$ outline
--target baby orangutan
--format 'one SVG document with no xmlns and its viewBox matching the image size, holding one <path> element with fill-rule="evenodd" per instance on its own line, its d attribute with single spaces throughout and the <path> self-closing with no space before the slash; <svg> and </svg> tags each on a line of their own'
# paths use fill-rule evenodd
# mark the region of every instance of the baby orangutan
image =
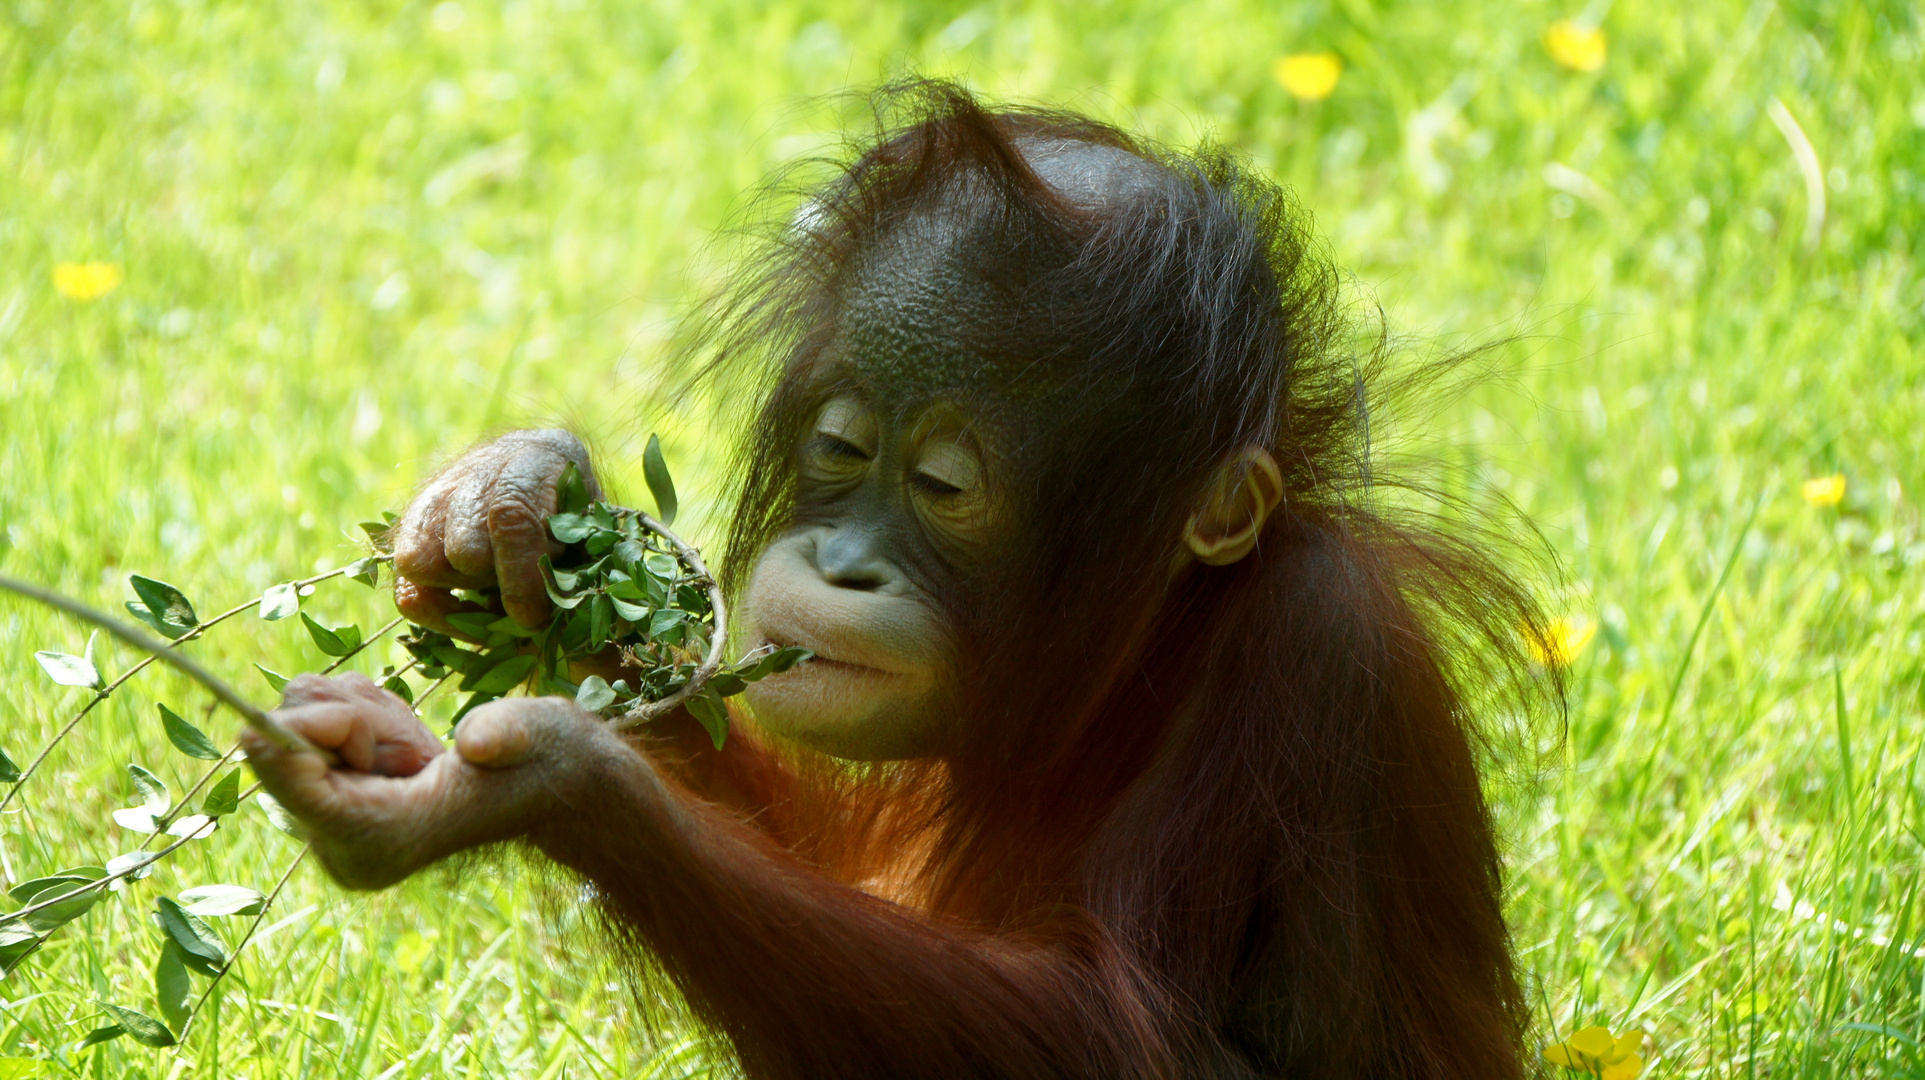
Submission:
<svg viewBox="0 0 1925 1080">
<path fill-rule="evenodd" d="M 589 882 L 617 945 L 667 974 L 753 1077 L 1122 1077 L 1514 1078 L 1525 1016 L 1501 911 L 1501 866 L 1475 763 L 1469 680 L 1517 660 L 1516 627 L 1541 625 L 1523 589 L 1474 547 L 1374 509 L 1364 409 L 1376 364 L 1353 358 L 1337 284 L 1288 197 L 1219 150 L 1175 154 L 1074 114 L 985 108 L 954 86 L 930 82 L 894 92 L 911 119 L 886 130 L 784 228 L 767 267 L 716 312 L 718 363 L 768 372 L 742 457 L 724 582 L 745 612 L 744 644 L 806 645 L 815 659 L 754 685 L 723 750 L 683 713 L 624 738 L 562 698 L 502 699 L 466 715 L 448 752 L 400 700 L 359 677 L 295 679 L 277 717 L 341 756 L 341 765 L 248 740 L 264 785 L 303 821 L 328 872 L 349 888 L 381 888 L 466 848 L 518 839 Z M 445 628 L 455 589 L 498 590 L 501 610 L 533 628 L 550 616 L 536 560 L 562 551 L 543 526 L 567 463 L 593 476 L 582 444 L 560 431 L 516 432 L 470 453 L 429 484 L 394 530 L 398 606 L 419 623 Z M 1474 638 L 1498 652 L 1471 665 L 1452 653 Z"/>
</svg>

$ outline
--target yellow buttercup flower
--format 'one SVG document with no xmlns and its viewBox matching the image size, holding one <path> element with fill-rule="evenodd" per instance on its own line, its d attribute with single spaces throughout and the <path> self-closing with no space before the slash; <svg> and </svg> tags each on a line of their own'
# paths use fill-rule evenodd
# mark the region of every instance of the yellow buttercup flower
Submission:
<svg viewBox="0 0 1925 1080">
<path fill-rule="evenodd" d="M 1321 101 L 1332 93 L 1341 76 L 1343 65 L 1339 56 L 1333 52 L 1291 54 L 1280 58 L 1273 63 L 1272 73 L 1277 82 L 1298 99 L 1308 101 Z"/>
<path fill-rule="evenodd" d="M 1568 667 L 1596 635 L 1598 628 L 1596 621 L 1585 616 L 1561 616 L 1552 620 L 1540 635 L 1526 627 L 1525 639 L 1536 662 L 1545 667 Z"/>
<path fill-rule="evenodd" d="M 1834 474 L 1830 476 L 1812 478 L 1802 484 L 1802 496 L 1812 506 L 1825 507 L 1836 506 L 1841 502 L 1846 492 L 1847 482 L 1844 474 Z"/>
<path fill-rule="evenodd" d="M 1557 63 L 1572 70 L 1590 72 L 1598 71 L 1605 63 L 1607 50 L 1605 33 L 1600 28 L 1584 25 L 1568 20 L 1560 20 L 1551 24 L 1545 31 L 1544 42 L 1546 49 Z"/>
<path fill-rule="evenodd" d="M 84 263 L 60 263 L 55 265 L 52 274 L 54 287 L 61 295 L 69 299 L 82 302 L 92 301 L 106 295 L 118 287 L 122 280 L 122 269 L 118 264 L 106 262 L 88 262 Z"/>
<path fill-rule="evenodd" d="M 1640 1054 L 1644 1033 L 1634 1028 L 1615 1038 L 1606 1027 L 1594 1026 L 1577 1031 L 1565 1041 L 1548 1047 L 1542 1052 L 1545 1060 L 1566 1069 L 1599 1077 L 1603 1080 L 1634 1080 L 1642 1072 L 1644 1061 Z"/>
</svg>

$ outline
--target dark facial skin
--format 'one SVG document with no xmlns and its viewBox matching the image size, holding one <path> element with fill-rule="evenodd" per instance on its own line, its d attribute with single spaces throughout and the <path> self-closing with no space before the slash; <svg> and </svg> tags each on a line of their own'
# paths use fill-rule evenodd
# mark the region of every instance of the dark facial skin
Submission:
<svg viewBox="0 0 1925 1080">
<path fill-rule="evenodd" d="M 940 755 L 952 741 L 954 641 L 913 566 L 945 572 L 980 557 L 996 531 L 978 436 L 960 409 L 939 402 L 902 417 L 874 408 L 858 391 L 842 391 L 823 404 L 797 446 L 797 523 L 767 548 L 757 564 L 747 595 L 750 641 L 811 647 L 817 658 L 788 673 L 754 684 L 749 701 L 759 722 L 771 731 L 836 756 L 856 760 L 881 760 Z"/>
</svg>

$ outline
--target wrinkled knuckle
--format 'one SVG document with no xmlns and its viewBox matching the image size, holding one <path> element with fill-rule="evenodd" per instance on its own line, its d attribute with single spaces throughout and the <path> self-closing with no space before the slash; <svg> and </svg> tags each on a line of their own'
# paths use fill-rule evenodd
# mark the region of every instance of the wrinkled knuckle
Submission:
<svg viewBox="0 0 1925 1080">
<path fill-rule="evenodd" d="M 524 538 L 545 534 L 546 514 L 527 492 L 517 487 L 496 500 L 488 509 L 488 530 L 491 535 Z"/>
<path fill-rule="evenodd" d="M 429 535 L 422 529 L 403 529 L 397 538 L 394 549 L 394 570 L 398 577 L 413 580 L 428 579 L 438 572 L 442 556 L 442 543 L 439 535 Z"/>
<path fill-rule="evenodd" d="M 456 573 L 465 577 L 487 579 L 492 577 L 494 554 L 492 543 L 488 535 L 479 530 L 450 537 L 445 549 L 445 557 L 450 568 Z"/>
<path fill-rule="evenodd" d="M 326 676 L 313 673 L 303 673 L 295 676 L 288 680 L 283 692 L 286 699 L 307 699 L 332 696 L 334 682 Z"/>
</svg>

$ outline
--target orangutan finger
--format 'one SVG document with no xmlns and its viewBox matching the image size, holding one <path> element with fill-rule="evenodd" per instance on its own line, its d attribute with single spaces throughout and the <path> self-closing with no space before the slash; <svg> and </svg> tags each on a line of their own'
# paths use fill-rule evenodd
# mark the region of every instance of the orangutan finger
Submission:
<svg viewBox="0 0 1925 1080">
<path fill-rule="evenodd" d="M 467 578 L 494 584 L 495 554 L 490 532 L 490 506 L 498 486 L 492 464 L 477 463 L 453 486 L 446 499 L 443 529 L 443 543 L 446 559 L 453 570 Z"/>
</svg>

